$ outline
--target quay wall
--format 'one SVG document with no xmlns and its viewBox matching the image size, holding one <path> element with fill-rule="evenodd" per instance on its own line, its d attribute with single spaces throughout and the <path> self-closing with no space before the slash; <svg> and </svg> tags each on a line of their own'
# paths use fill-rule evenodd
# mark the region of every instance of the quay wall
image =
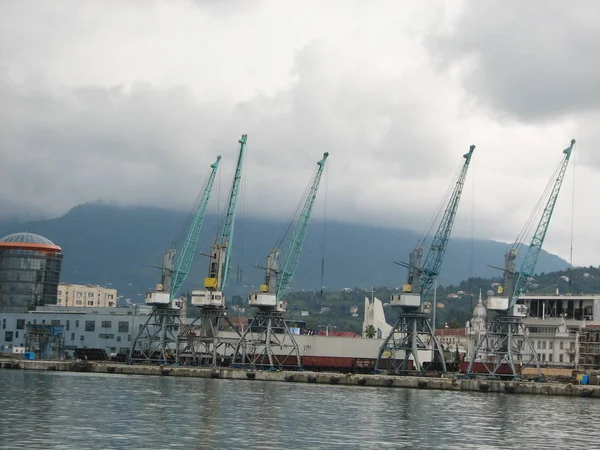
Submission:
<svg viewBox="0 0 600 450">
<path fill-rule="evenodd" d="M 403 388 L 515 394 L 553 395 L 583 397 L 600 399 L 600 386 L 571 384 L 551 382 L 503 381 L 481 379 L 438 378 L 403 376 L 345 374 L 335 373 L 286 371 L 253 371 L 241 369 L 221 368 L 216 369 L 172 366 L 134 365 L 99 362 L 72 361 L 35 361 L 6 359 L 0 361 L 0 369 L 35 370 L 81 372 L 117 374 L 212 378 L 257 381 L 272 381 L 294 383 L 309 383 L 354 386 L 363 386 L 387 388 Z"/>
</svg>

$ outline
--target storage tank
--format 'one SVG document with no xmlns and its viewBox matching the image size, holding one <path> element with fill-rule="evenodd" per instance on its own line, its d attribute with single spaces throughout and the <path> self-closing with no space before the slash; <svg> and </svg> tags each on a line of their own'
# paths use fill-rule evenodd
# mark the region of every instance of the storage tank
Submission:
<svg viewBox="0 0 600 450">
<path fill-rule="evenodd" d="M 57 304 L 57 294 L 63 255 L 61 248 L 45 237 L 30 232 L 22 232 L 8 235 L 0 238 L 0 312 L 24 312 L 34 309 L 38 306 L 53 305 Z"/>
</svg>

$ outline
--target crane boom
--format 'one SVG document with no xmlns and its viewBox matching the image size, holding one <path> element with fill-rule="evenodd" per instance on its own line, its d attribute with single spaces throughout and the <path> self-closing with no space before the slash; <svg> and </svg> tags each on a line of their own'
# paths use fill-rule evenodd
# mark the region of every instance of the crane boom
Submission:
<svg viewBox="0 0 600 450">
<path fill-rule="evenodd" d="M 540 220 L 520 269 L 511 297 L 509 307 L 515 306 L 517 300 L 522 294 L 534 274 L 535 269 L 555 206 L 575 142 L 575 139 L 572 139 L 569 147 L 563 151 L 563 159 L 558 172 L 557 176 Z"/>
<path fill-rule="evenodd" d="M 202 190 L 202 194 L 197 203 L 183 247 L 174 272 L 172 276 L 172 281 L 170 289 L 171 298 L 175 297 L 187 277 L 191 267 L 205 216 L 206 215 L 207 207 L 221 157 L 219 154 L 216 161 L 211 166 L 211 172 Z"/>
<path fill-rule="evenodd" d="M 457 180 L 452 194 L 431 244 L 431 246 L 426 256 L 420 280 L 421 302 L 432 286 L 439 273 L 448 244 L 461 197 L 467 173 L 475 146 L 471 144 L 469 152 L 463 155 L 465 159 L 462 169 Z"/>
<path fill-rule="evenodd" d="M 317 162 L 318 167 L 312 182 L 303 208 L 299 217 L 298 222 L 289 245 L 287 255 L 278 282 L 276 290 L 276 298 L 278 299 L 284 294 L 290 283 L 295 273 L 306 234 L 320 182 L 327 158 L 329 153 L 325 152 L 322 159 Z"/>
<path fill-rule="evenodd" d="M 228 275 L 230 263 L 231 251 L 233 240 L 236 212 L 237 202 L 239 194 L 242 168 L 247 140 L 247 136 L 245 133 L 238 142 L 240 143 L 240 148 L 231 190 L 229 196 L 229 201 L 221 236 L 219 242 L 220 246 L 225 249 L 225 258 L 222 262 L 221 277 L 219 288 L 222 290 L 226 283 Z"/>
</svg>

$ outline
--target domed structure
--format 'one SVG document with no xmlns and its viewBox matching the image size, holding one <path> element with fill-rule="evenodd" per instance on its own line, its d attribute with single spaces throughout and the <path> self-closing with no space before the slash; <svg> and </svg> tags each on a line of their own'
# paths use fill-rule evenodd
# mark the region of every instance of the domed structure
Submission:
<svg viewBox="0 0 600 450">
<path fill-rule="evenodd" d="M 62 249 L 50 240 L 37 234 L 26 232 L 21 232 L 8 235 L 0 238 L 0 312 L 25 312 L 39 306 L 56 304 L 59 279 L 62 262 Z"/>
<path fill-rule="evenodd" d="M 471 326 L 472 330 L 476 333 L 483 331 L 485 331 L 486 327 L 486 323 L 487 313 L 485 306 L 483 304 L 482 299 L 481 290 L 480 290 L 478 303 L 474 309 L 472 318 L 471 322 Z"/>
<path fill-rule="evenodd" d="M 32 233 L 28 232 L 21 232 L 19 233 L 14 233 L 0 238 L 0 242 L 15 243 L 40 244 L 54 246 L 56 245 L 53 242 L 46 238 L 37 234 Z"/>
</svg>

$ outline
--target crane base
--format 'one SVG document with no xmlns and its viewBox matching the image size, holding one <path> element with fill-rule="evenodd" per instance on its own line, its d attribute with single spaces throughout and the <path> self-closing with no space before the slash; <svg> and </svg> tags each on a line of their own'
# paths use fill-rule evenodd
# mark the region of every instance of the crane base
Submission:
<svg viewBox="0 0 600 450">
<path fill-rule="evenodd" d="M 467 377 L 482 376 L 499 379 L 520 380 L 522 369 L 529 365 L 536 366 L 538 377 L 542 377 L 537 354 L 531 341 L 526 331 L 526 327 L 522 316 L 509 315 L 505 312 L 499 314 L 489 323 L 485 333 L 480 339 L 465 373 Z"/>
<path fill-rule="evenodd" d="M 394 326 L 380 348 L 375 367 L 375 373 L 386 373 L 398 375 L 410 375 L 421 374 L 428 370 L 436 370 L 446 373 L 446 367 L 442 348 L 436 337 L 429 321 L 429 315 L 418 311 L 418 308 L 411 308 L 400 313 Z M 421 357 L 424 352 L 433 352 L 433 360 L 429 362 L 422 362 Z"/>
<path fill-rule="evenodd" d="M 178 309 L 174 309 L 169 306 L 154 306 L 152 312 L 139 331 L 133 342 L 129 357 L 129 362 L 166 363 L 170 363 L 175 362 L 177 346 L 176 344 L 180 326 L 180 313 Z"/>
<path fill-rule="evenodd" d="M 234 356 L 234 364 L 241 367 L 269 369 L 301 369 L 301 359 L 298 345 L 286 322 L 282 312 L 273 308 L 268 310 L 262 310 L 256 313 L 236 345 Z"/>
<path fill-rule="evenodd" d="M 181 364 L 198 366 L 221 367 L 230 365 L 233 352 L 237 340 L 233 339 L 223 338 L 219 333 L 219 329 L 227 325 L 233 330 L 240 334 L 236 327 L 231 321 L 228 316 L 225 308 L 201 308 L 197 318 L 187 327 L 183 333 L 178 336 L 177 345 L 177 363 Z"/>
</svg>

